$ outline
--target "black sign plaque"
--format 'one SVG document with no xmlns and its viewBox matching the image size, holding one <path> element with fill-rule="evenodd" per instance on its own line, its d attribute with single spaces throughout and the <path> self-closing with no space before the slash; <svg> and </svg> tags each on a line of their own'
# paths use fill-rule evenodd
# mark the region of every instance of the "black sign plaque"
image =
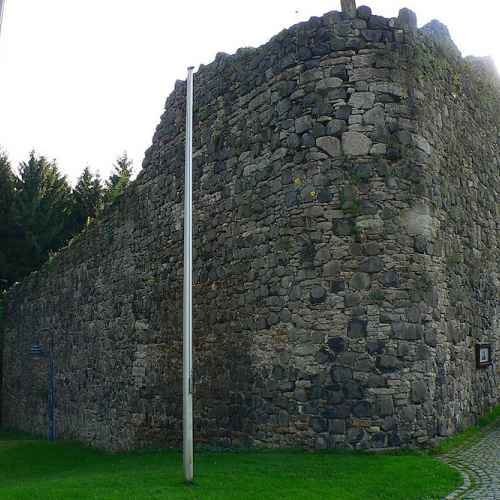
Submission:
<svg viewBox="0 0 500 500">
<path fill-rule="evenodd" d="M 479 343 L 476 346 L 476 365 L 478 369 L 485 368 L 492 364 L 492 355 L 491 344 Z"/>
</svg>

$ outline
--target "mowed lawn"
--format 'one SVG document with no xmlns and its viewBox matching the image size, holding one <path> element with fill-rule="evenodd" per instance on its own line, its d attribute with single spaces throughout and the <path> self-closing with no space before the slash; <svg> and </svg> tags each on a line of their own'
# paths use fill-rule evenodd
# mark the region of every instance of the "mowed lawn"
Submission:
<svg viewBox="0 0 500 500">
<path fill-rule="evenodd" d="M 63 442 L 51 443 L 0 432 L 0 499 L 13 500 L 20 499 L 53 500 L 92 499 L 106 500 L 143 499 L 198 499 L 202 500 L 247 499 L 294 499 L 385 500 L 438 499 L 461 484 L 460 474 L 427 454 L 411 453 L 378 454 L 339 452 L 274 451 L 206 452 L 196 454 L 195 469 L 195 483 L 190 486 L 183 483 L 181 453 L 174 451 L 148 451 L 120 454 L 106 454 L 75 443 Z"/>
</svg>

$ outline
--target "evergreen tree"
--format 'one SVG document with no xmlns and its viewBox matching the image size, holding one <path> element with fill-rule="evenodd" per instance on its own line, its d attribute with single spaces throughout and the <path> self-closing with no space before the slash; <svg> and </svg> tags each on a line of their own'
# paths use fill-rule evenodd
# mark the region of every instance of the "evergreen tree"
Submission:
<svg viewBox="0 0 500 500">
<path fill-rule="evenodd" d="M 73 191 L 73 234 L 79 232 L 87 223 L 89 219 L 95 218 L 102 205 L 103 195 L 103 188 L 99 174 L 93 175 L 87 166 L 81 174 Z"/>
<path fill-rule="evenodd" d="M 111 203 L 119 197 L 124 191 L 129 182 L 133 172 L 133 162 L 129 159 L 126 150 L 117 160 L 113 166 L 114 170 L 106 182 L 104 197 L 105 203 Z"/>
<path fill-rule="evenodd" d="M 28 267 L 35 270 L 48 256 L 50 251 L 55 251 L 64 245 L 70 235 L 71 197 L 71 190 L 65 176 L 61 175 L 55 162 L 50 162 L 42 156 L 38 156 L 32 150 L 28 161 L 20 163 L 19 176 L 15 202 L 16 217 L 24 232 L 24 236 L 29 253 L 29 260 Z"/>
<path fill-rule="evenodd" d="M 15 223 L 13 219 L 13 206 L 15 194 L 15 183 L 16 179 L 6 154 L 0 151 L 0 291 L 6 288 L 16 280 L 18 274 L 14 260 L 15 254 L 14 250 L 16 246 L 13 241 L 16 235 L 16 230 Z"/>
</svg>

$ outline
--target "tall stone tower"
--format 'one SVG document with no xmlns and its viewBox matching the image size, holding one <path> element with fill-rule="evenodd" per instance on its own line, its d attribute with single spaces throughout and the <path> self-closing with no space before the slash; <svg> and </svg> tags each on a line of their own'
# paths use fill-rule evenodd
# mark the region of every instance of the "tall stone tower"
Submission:
<svg viewBox="0 0 500 500">
<path fill-rule="evenodd" d="M 498 78 L 483 60 L 461 58 L 445 27 L 435 21 L 418 31 L 414 13 L 404 8 L 397 18 L 385 19 L 350 0 L 342 0 L 343 12 L 332 12 L 286 29 L 260 48 L 240 50 L 234 55 L 219 54 L 212 64 L 200 68 L 195 77 L 194 207 L 194 315 L 195 435 L 198 442 L 232 446 L 287 446 L 372 448 L 426 445 L 469 424 L 498 400 L 495 350 L 499 345 L 499 284 L 500 114 Z M 182 226 L 185 84 L 179 81 L 169 99 L 137 180 L 110 210 L 48 265 L 10 290 L 3 365 L 3 421 L 7 426 L 43 433 L 47 424 L 47 363 L 29 357 L 31 344 L 47 346 L 50 334 L 54 337 L 57 433 L 110 449 L 179 444 L 181 437 L 181 366 Z M 491 362 L 477 363 L 476 350 L 491 354 Z"/>
</svg>

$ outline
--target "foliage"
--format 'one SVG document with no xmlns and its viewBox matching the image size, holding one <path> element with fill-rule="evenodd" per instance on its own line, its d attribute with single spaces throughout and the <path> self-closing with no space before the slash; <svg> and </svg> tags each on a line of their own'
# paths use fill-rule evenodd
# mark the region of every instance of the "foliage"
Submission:
<svg viewBox="0 0 500 500">
<path fill-rule="evenodd" d="M 309 500 L 331 498 L 346 500 L 406 500 L 443 497 L 461 483 L 460 474 L 443 463 L 425 454 L 415 452 L 378 454 L 343 452 L 261 451 L 227 452 L 198 452 L 195 457 L 195 483 L 189 487 L 182 480 L 181 453 L 174 451 L 146 451 L 118 454 L 105 454 L 77 444 L 60 442 L 30 441 L 23 435 L 21 440 L 5 440 L 0 442 L 0 497 L 22 499 L 91 499 L 178 499 L 201 498 L 205 500 L 244 499 L 268 499 L 288 498 Z"/>
<path fill-rule="evenodd" d="M 42 156 L 38 156 L 32 150 L 28 161 L 20 163 L 17 191 L 14 205 L 17 219 L 22 227 L 31 265 L 36 268 L 47 259 L 50 251 L 55 251 L 66 242 L 70 235 L 71 195 L 71 189 L 65 177 L 60 172 L 55 162 L 51 162 Z"/>
<path fill-rule="evenodd" d="M 16 277 L 15 270 L 14 272 L 16 256 L 14 240 L 15 240 L 15 225 L 13 219 L 13 206 L 15 194 L 15 185 L 16 179 L 7 156 L 4 152 L 0 152 L 0 291 L 14 281 Z"/>
<path fill-rule="evenodd" d="M 87 165 L 78 179 L 75 187 L 73 191 L 72 222 L 72 233 L 75 234 L 81 231 L 88 221 L 95 218 L 102 207 L 103 197 L 103 186 L 99 174 L 93 175 Z"/>
<path fill-rule="evenodd" d="M 113 167 L 114 167 L 114 171 L 106 182 L 104 194 L 104 203 L 113 203 L 124 191 L 130 181 L 133 171 L 133 162 L 128 157 L 127 152 L 124 152 L 117 160 Z"/>
<path fill-rule="evenodd" d="M 113 171 L 104 188 L 98 174 L 93 174 L 89 167 L 85 167 L 73 190 L 54 161 L 50 161 L 32 151 L 27 161 L 20 163 L 17 174 L 13 170 L 6 154 L 0 151 L 0 292 L 38 268 L 74 237 L 80 233 L 84 227 L 100 215 L 105 199 L 109 204 L 120 196 L 129 182 L 132 174 L 132 162 L 125 152 L 118 158 Z"/>
</svg>

